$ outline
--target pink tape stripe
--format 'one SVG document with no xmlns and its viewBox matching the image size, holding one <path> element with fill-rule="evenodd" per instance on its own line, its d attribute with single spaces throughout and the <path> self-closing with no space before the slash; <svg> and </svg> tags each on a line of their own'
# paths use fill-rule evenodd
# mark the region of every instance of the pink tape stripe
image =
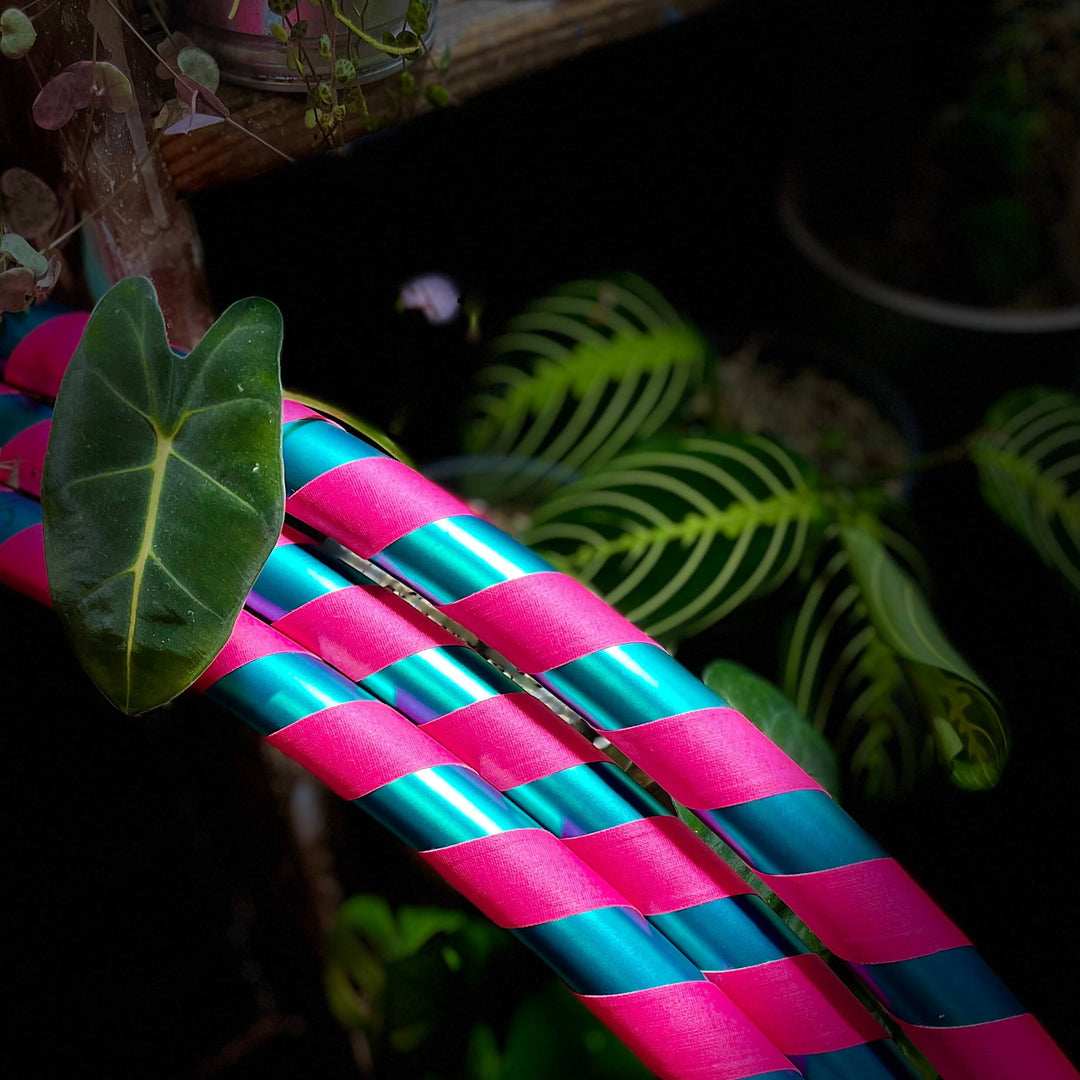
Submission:
<svg viewBox="0 0 1080 1080">
<path fill-rule="evenodd" d="M 819 956 L 802 954 L 746 968 L 706 973 L 709 979 L 722 989 L 737 1006 L 754 1019 L 764 1034 L 786 1055 L 813 1054 L 844 1049 L 887 1037 L 887 1033 L 858 1002 Z"/>
<path fill-rule="evenodd" d="M 239 616 L 229 640 L 194 685 L 195 690 L 203 691 L 232 671 L 261 656 L 287 652 L 298 653 L 306 652 L 302 646 L 290 640 L 248 612 L 242 611 Z"/>
<path fill-rule="evenodd" d="M 852 963 L 887 963 L 915 958 L 948 949 L 972 944 L 894 859 L 884 858 L 798 875 L 760 875 L 767 885 L 790 906 L 837 956 Z"/>
<path fill-rule="evenodd" d="M 8 383 L 23 390 L 49 398 L 55 398 L 66 369 L 90 318 L 88 313 L 76 312 L 56 316 L 35 327 L 13 349 L 7 361 L 4 377 Z"/>
<path fill-rule="evenodd" d="M 627 906 L 625 899 L 569 851 L 556 837 L 537 827 L 493 834 L 448 847 L 420 853 L 421 858 L 498 925 L 507 928 L 526 927 L 604 907 Z"/>
<path fill-rule="evenodd" d="M 1080 1074 L 1030 1013 L 968 1027 L 930 1028 L 901 1022 L 900 1026 L 926 1055 L 945 1080 L 1076 1080 Z"/>
<path fill-rule="evenodd" d="M 563 839 L 565 844 L 633 903 L 645 915 L 659 915 L 719 899 L 752 893 L 752 889 L 681 821 L 673 817 L 651 817 L 636 820 L 596 833 Z"/>
<path fill-rule="evenodd" d="M 721 808 L 795 790 L 822 790 L 820 786 L 769 739 L 733 708 L 715 707 L 675 715 L 632 727 L 603 732 L 607 738 L 633 761 L 637 762 L 658 784 L 686 806 L 697 809 Z"/>
<path fill-rule="evenodd" d="M 42 526 L 36 523 L 10 537 L 0 545 L 0 579 L 8 586 L 46 606 L 51 608 L 51 598 L 49 593 L 44 555 Z"/>
<path fill-rule="evenodd" d="M 354 585 L 317 597 L 275 621 L 275 628 L 313 652 L 354 681 L 358 681 L 390 664 L 435 646 L 461 644 L 460 640 L 395 595 L 384 590 Z"/>
<path fill-rule="evenodd" d="M 316 419 L 333 424 L 337 427 L 342 426 L 337 424 L 321 413 L 295 400 L 285 397 L 282 404 L 282 424 L 303 419 Z"/>
<path fill-rule="evenodd" d="M 619 1036 L 655 1075 L 668 1080 L 740 1080 L 773 1071 L 790 1071 L 793 1078 L 798 1077 L 790 1062 L 751 1028 L 748 1020 L 711 982 L 678 983 L 619 995 L 597 996 L 575 995 L 592 1013 Z"/>
<path fill-rule="evenodd" d="M 651 639 L 631 624 L 587 588 L 562 574 L 553 571 L 530 574 L 493 585 L 473 595 L 441 607 L 446 614 L 470 630 L 524 672 L 534 674 L 547 671 L 600 649 L 634 642 L 653 643 Z"/>
<path fill-rule="evenodd" d="M 448 516 L 472 514 L 471 509 L 461 500 L 431 483 L 403 463 L 384 457 L 368 457 L 338 466 L 315 478 L 295 492 L 287 501 L 287 511 L 306 523 L 339 541 L 360 556 L 367 558 L 414 529 Z"/>
<path fill-rule="evenodd" d="M 607 756 L 552 712 L 539 700 L 525 693 L 492 696 L 425 723 L 422 729 L 452 751 L 501 791 L 541 778 L 581 763 L 608 761 Z"/>
<path fill-rule="evenodd" d="M 445 764 L 461 764 L 454 756 L 384 703 L 372 700 L 341 703 L 316 712 L 268 736 L 266 740 L 315 775 L 337 794 L 346 799 L 355 799 L 388 783 L 419 770 Z"/>
<path fill-rule="evenodd" d="M 0 449 L 0 461 L 5 462 L 0 468 L 0 482 L 5 483 L 35 497 L 40 497 L 41 474 L 52 421 L 42 420 L 16 434 Z"/>
</svg>

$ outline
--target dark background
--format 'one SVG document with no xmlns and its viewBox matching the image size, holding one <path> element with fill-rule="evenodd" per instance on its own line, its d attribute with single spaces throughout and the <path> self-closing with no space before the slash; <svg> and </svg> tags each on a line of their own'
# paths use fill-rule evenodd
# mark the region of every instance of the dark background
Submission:
<svg viewBox="0 0 1080 1080">
<path fill-rule="evenodd" d="M 541 76 L 356 144 L 353 149 L 192 198 L 216 306 L 258 294 L 276 301 L 285 318 L 285 385 L 335 401 L 393 432 L 420 463 L 456 449 L 456 412 L 484 349 L 466 342 L 461 323 L 439 329 L 393 309 L 400 285 L 419 272 L 443 270 L 484 301 L 480 327 L 488 340 L 523 303 L 563 280 L 624 269 L 642 274 L 695 323 L 723 341 L 760 329 L 799 334 L 821 311 L 807 311 L 799 269 L 776 224 L 774 190 L 785 162 L 809 153 L 839 169 L 892 152 L 963 79 L 965 50 L 985 21 L 985 3 L 729 0 L 711 15 L 587 56 Z M 312 929 L 254 741 L 229 718 L 187 698 L 149 719 L 127 720 L 105 707 L 69 659 L 52 616 L 7 597 L 1 641 L 9 672 L 8 881 L 13 900 L 9 1014 L 17 1041 L 32 1047 L 45 1077 L 76 1065 L 76 1075 L 141 1077 L 351 1075 L 343 1042 L 322 1008 Z M 1080 756 L 1075 685 L 1080 610 L 1023 544 L 988 515 L 971 483 L 946 470 L 918 482 L 912 497 L 937 585 L 934 602 L 955 645 L 998 691 L 1012 716 L 1016 749 L 998 791 L 972 796 L 932 782 L 901 804 L 848 806 L 969 934 L 989 962 L 1074 1058 L 1079 1054 L 1073 977 L 1080 959 L 1074 930 L 1075 770 Z M 912 400 L 927 437 L 950 431 L 955 414 L 980 410 L 1004 384 L 1068 378 L 1077 357 L 1063 350 L 1039 368 L 941 366 L 938 382 L 894 367 L 885 373 Z M 338 825 L 353 887 L 385 891 L 402 902 L 452 901 L 384 836 L 354 813 Z M 268 1006 L 299 1018 L 234 1066 L 211 1057 Z M 733 640 L 721 631 L 684 659 L 690 667 L 720 654 L 759 665 L 775 643 L 750 633 Z"/>
</svg>

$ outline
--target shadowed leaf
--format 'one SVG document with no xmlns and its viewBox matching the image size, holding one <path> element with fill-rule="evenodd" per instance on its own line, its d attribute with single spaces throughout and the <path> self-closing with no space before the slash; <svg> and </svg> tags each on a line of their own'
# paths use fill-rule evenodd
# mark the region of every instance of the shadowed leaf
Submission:
<svg viewBox="0 0 1080 1080">
<path fill-rule="evenodd" d="M 781 690 L 743 665 L 730 661 L 718 660 L 710 663 L 705 669 L 702 677 L 705 684 L 746 717 L 781 749 L 824 787 L 835 799 L 839 790 L 839 769 L 836 754 L 823 735 L 815 729 Z"/>
<path fill-rule="evenodd" d="M 986 684 L 975 674 L 941 631 L 921 590 L 876 538 L 862 529 L 846 527 L 840 530 L 841 542 L 849 558 L 851 574 L 860 591 L 869 621 L 886 646 L 894 652 L 930 722 L 939 752 L 949 767 L 951 779 L 960 787 L 983 789 L 996 785 L 1008 756 L 1009 740 L 1004 717 Z"/>
<path fill-rule="evenodd" d="M 97 685 L 123 712 L 139 713 L 172 699 L 196 678 L 225 643 L 251 585 L 274 544 L 283 519 L 284 495 L 281 459 L 281 394 L 278 366 L 282 332 L 280 313 L 268 300 L 250 299 L 231 305 L 186 358 L 171 352 L 153 286 L 144 277 L 122 280 L 97 304 L 67 371 L 57 398 L 42 485 L 45 550 L 52 600 L 79 659 Z"/>
<path fill-rule="evenodd" d="M 1060 573 L 1076 592 L 1080 592 L 1080 396 L 1061 390 L 1033 387 L 1011 393 L 994 405 L 985 419 L 986 429 L 972 446 L 971 455 L 977 466 L 984 498 L 999 516 L 1026 539 L 1046 563 Z"/>
</svg>

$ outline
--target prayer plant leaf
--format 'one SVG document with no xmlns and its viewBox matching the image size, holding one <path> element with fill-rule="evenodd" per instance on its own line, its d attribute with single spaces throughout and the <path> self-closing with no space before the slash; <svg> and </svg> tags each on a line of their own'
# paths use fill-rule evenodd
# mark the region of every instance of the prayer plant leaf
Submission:
<svg viewBox="0 0 1080 1080">
<path fill-rule="evenodd" d="M 514 319 L 493 347 L 499 359 L 479 373 L 483 389 L 470 403 L 474 414 L 464 429 L 463 446 L 481 467 L 460 482 L 466 494 L 495 501 L 538 496 L 579 473 L 603 465 L 634 440 L 655 434 L 702 376 L 709 348 L 700 334 L 681 319 L 649 284 L 630 275 L 610 280 L 586 280 L 567 283 Z"/>
<path fill-rule="evenodd" d="M 836 753 L 822 734 L 807 721 L 790 699 L 776 686 L 744 666 L 732 661 L 718 660 L 710 663 L 704 670 L 703 679 L 706 685 L 747 718 L 827 790 L 835 799 L 839 790 L 839 767 Z"/>
<path fill-rule="evenodd" d="M 225 643 L 252 584 L 275 542 L 283 520 L 284 490 L 281 459 L 280 314 L 271 302 L 253 297 L 230 306 L 188 356 L 179 356 L 168 347 L 164 322 L 152 284 L 145 278 L 128 278 L 113 287 L 97 304 L 67 371 L 57 397 L 42 486 L 45 553 L 52 601 L 79 659 L 99 688 L 123 711 L 133 715 L 167 702 L 195 680 Z"/>
<path fill-rule="evenodd" d="M 810 468 L 772 439 L 751 435 L 663 438 L 626 452 L 593 473 L 563 488 L 539 506 L 525 540 L 559 567 L 588 584 L 650 635 L 673 638 L 687 636 L 715 622 L 747 599 L 777 587 L 798 565 L 815 525 L 829 514 Z"/>
<path fill-rule="evenodd" d="M 988 687 L 972 670 L 942 633 L 921 590 L 877 538 L 862 528 L 846 527 L 840 529 L 841 542 L 850 560 L 850 571 L 865 604 L 868 620 L 886 646 L 894 652 L 929 722 L 940 754 L 947 763 L 952 781 L 964 789 L 986 789 L 996 785 L 1008 756 L 1009 738 L 1004 716 Z"/>
<path fill-rule="evenodd" d="M 1066 391 L 1036 386 L 1013 392 L 994 404 L 985 419 L 985 429 L 971 447 L 971 455 L 976 464 L 984 498 L 999 516 L 1026 539 L 1046 563 L 1060 573 L 1073 588 L 1080 594 L 1080 397 Z"/>
<path fill-rule="evenodd" d="M 850 569 L 850 557 L 839 539 L 839 526 L 830 526 L 816 558 L 800 606 L 785 635 L 780 685 L 799 711 L 836 749 L 849 785 L 857 786 L 867 798 L 889 798 L 912 789 L 919 775 L 933 764 L 933 744 L 928 724 L 897 654 L 882 638 L 868 617 L 867 605 Z M 877 527 L 884 543 L 909 564 L 919 564 L 918 556 L 905 539 L 879 522 Z"/>
</svg>

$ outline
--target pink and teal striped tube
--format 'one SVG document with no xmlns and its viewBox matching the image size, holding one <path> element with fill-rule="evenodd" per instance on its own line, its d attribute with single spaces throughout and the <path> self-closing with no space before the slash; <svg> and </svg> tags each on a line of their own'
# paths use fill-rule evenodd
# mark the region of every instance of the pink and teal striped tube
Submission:
<svg viewBox="0 0 1080 1080">
<path fill-rule="evenodd" d="M 795 1080 L 799 1074 L 754 1025 L 710 982 L 610 886 L 563 845 L 414 724 L 247 611 L 241 615 L 227 644 L 195 687 L 258 731 L 265 739 L 390 829 L 451 885 L 545 960 L 589 1009 L 608 1026 L 659 1076 L 676 1080 Z M 0 580 L 39 599 L 47 597 L 39 506 L 18 493 L 0 490 Z"/>
<path fill-rule="evenodd" d="M 806 775 L 740 715 L 711 693 L 647 637 L 580 586 L 477 517 L 463 502 L 298 405 L 286 412 L 285 460 L 291 513 L 404 580 L 522 670 L 534 675 L 727 840 L 799 915 L 878 995 L 946 1080 L 1004 1080 L 1019 1076 L 1076 1080 L 1079 1074 L 976 954 L 970 944 L 905 872 Z M 26 350 L 35 330 L 13 352 L 6 377 L 30 386 L 13 368 L 34 368 L 34 353 L 53 363 L 61 346 L 40 338 Z"/>
<path fill-rule="evenodd" d="M 869 987 L 946 1080 L 1008 1080 L 1024 1074 L 1062 1080 L 1079 1076 L 1042 1028 L 994 975 L 967 940 L 906 873 L 805 773 L 744 718 L 675 661 L 669 654 L 597 597 L 481 518 L 459 499 L 310 411 L 298 406 L 286 412 L 284 448 L 289 512 L 405 582 L 449 616 L 561 698 L 738 851 L 751 867 Z"/>
<path fill-rule="evenodd" d="M 583 737 L 453 636 L 386 589 L 351 581 L 310 551 L 283 537 L 256 582 L 247 607 L 415 722 L 566 844 L 615 888 L 720 988 L 810 1080 L 914 1080 L 916 1074 L 879 1026 L 821 960 L 808 951 L 741 878 Z M 0 385 L 0 460 L 18 461 L 20 474 L 39 477 L 51 409 Z"/>
<path fill-rule="evenodd" d="M 301 546 L 283 537 L 258 578 L 248 604 L 289 637 L 321 656 L 377 697 L 388 702 L 475 769 L 540 824 L 559 837 L 623 895 L 715 982 L 809 1079 L 912 1077 L 916 1075 L 882 1030 L 819 957 L 809 953 L 783 923 L 722 860 L 582 736 L 456 638 L 394 594 L 365 581 L 351 580 Z"/>
</svg>

